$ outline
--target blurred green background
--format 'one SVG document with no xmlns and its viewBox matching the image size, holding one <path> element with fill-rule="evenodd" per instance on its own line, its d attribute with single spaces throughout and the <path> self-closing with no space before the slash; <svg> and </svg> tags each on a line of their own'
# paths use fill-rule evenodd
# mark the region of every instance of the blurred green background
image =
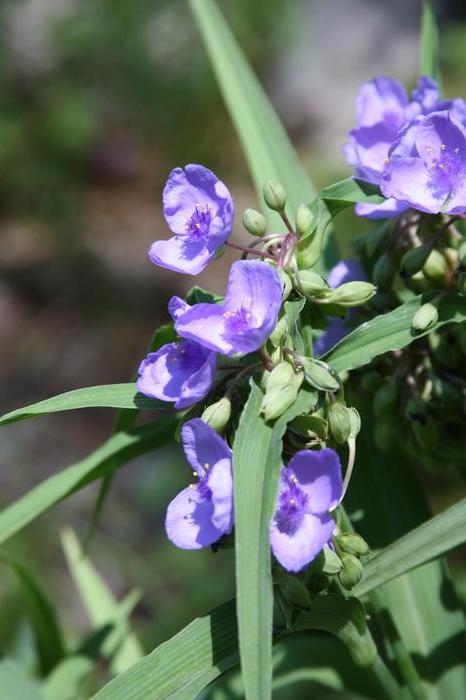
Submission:
<svg viewBox="0 0 466 700">
<path fill-rule="evenodd" d="M 166 320 L 166 301 L 173 293 L 184 293 L 193 281 L 151 266 L 146 254 L 152 240 L 167 235 L 160 204 L 162 186 L 171 168 L 198 161 L 212 168 L 231 190 L 239 211 L 256 203 L 242 154 L 219 95 L 198 34 L 184 0 L 0 0 L 0 369 L 3 412 L 73 388 L 129 380 L 144 355 L 154 328 Z M 270 0 L 261 4 L 240 0 L 219 3 L 282 117 L 301 156 L 318 187 L 349 174 L 340 149 L 354 121 L 354 103 L 357 86 L 377 74 L 391 74 L 413 87 L 417 74 L 419 2 L 313 1 Z M 147 651 L 233 592 L 231 551 L 181 552 L 165 541 L 163 526 L 165 506 L 191 476 L 178 447 L 141 459 L 118 472 L 90 550 L 91 558 L 119 598 L 136 585 L 144 593 L 132 619 Z M 3 428 L 0 446 L 0 506 L 7 505 L 35 484 L 87 454 L 106 438 L 114 422 L 110 411 L 93 410 L 47 417 Z M 91 515 L 98 488 L 93 484 L 58 506 L 8 543 L 8 549 L 29 563 L 55 602 L 72 641 L 89 627 L 65 565 L 59 539 L 59 529 L 70 523 L 82 537 Z M 465 94 L 466 27 L 462 3 L 437 3 L 443 30 L 442 57 L 447 96 Z M 1 650 L 27 652 L 23 603 L 13 576 L 5 567 L 0 578 Z M 228 253 L 195 281 L 221 293 L 227 268 L 234 256 Z M 336 228 L 343 252 L 349 253 L 351 237 L 367 227 L 350 214 L 340 218 Z M 448 501 L 454 482 L 444 477 L 431 484 L 439 506 Z M 242 240 L 238 215 L 234 236 Z"/>
</svg>

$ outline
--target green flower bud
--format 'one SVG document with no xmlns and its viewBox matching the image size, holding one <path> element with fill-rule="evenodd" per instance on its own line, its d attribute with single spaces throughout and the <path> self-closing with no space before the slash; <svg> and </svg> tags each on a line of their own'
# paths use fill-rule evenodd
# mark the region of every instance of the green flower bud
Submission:
<svg viewBox="0 0 466 700">
<path fill-rule="evenodd" d="M 447 265 L 450 270 L 455 270 L 458 265 L 458 251 L 454 248 L 449 246 L 442 249 L 442 254 L 446 261 Z"/>
<path fill-rule="evenodd" d="M 289 275 L 282 269 L 278 269 L 277 271 L 279 274 L 282 284 L 282 295 L 285 302 L 291 292 L 293 287 L 291 279 Z"/>
<path fill-rule="evenodd" d="M 426 277 L 422 271 L 420 271 L 405 280 L 405 284 L 413 291 L 419 294 L 431 290 L 433 286 L 431 281 Z"/>
<path fill-rule="evenodd" d="M 370 283 L 361 281 L 346 282 L 337 288 L 328 296 L 329 303 L 334 303 L 346 307 L 351 307 L 360 305 L 365 303 L 371 299 L 377 291 L 375 286 Z"/>
<path fill-rule="evenodd" d="M 231 416 L 231 401 L 226 397 L 224 397 L 215 403 L 207 407 L 200 418 L 218 433 L 222 433 L 224 430 Z"/>
<path fill-rule="evenodd" d="M 297 210 L 296 217 L 296 233 L 301 236 L 305 236 L 309 231 L 314 221 L 314 217 L 311 211 L 308 206 L 304 204 L 300 204 Z"/>
<path fill-rule="evenodd" d="M 384 418 L 395 413 L 397 400 L 397 388 L 394 383 L 385 383 L 377 392 L 374 397 L 373 406 L 374 413 L 377 418 Z"/>
<path fill-rule="evenodd" d="M 412 322 L 412 329 L 416 332 L 423 332 L 435 325 L 438 320 L 438 309 L 431 303 L 425 303 L 415 312 Z"/>
<path fill-rule="evenodd" d="M 273 180 L 268 180 L 263 187 L 263 197 L 266 204 L 269 208 L 275 211 L 281 211 L 284 209 L 287 199 L 285 188 L 278 182 Z"/>
<path fill-rule="evenodd" d="M 328 422 L 322 417 L 314 413 L 306 416 L 297 416 L 289 425 L 290 429 L 299 435 L 308 439 L 314 439 L 316 438 L 323 441 L 327 440 L 328 434 Z"/>
<path fill-rule="evenodd" d="M 309 592 L 304 583 L 300 578 L 294 575 L 288 573 L 278 568 L 274 573 L 274 579 L 278 584 L 281 592 L 287 602 L 304 609 L 309 609 L 311 605 L 311 601 Z"/>
<path fill-rule="evenodd" d="M 348 408 L 351 425 L 351 429 L 350 434 L 348 439 L 355 439 L 360 431 L 361 427 L 361 421 L 360 416 L 357 410 L 353 406 Z"/>
<path fill-rule="evenodd" d="M 325 546 L 313 562 L 313 567 L 315 570 L 327 575 L 332 576 L 338 574 L 343 566 L 340 558 L 333 549 Z"/>
<path fill-rule="evenodd" d="M 446 280 L 446 276 L 448 272 L 448 268 L 446 260 L 440 252 L 434 249 L 430 253 L 425 263 L 422 268 L 423 273 L 427 278 L 444 287 Z"/>
<path fill-rule="evenodd" d="M 431 245 L 422 245 L 417 247 L 409 249 L 403 256 L 401 260 L 401 268 L 400 275 L 403 277 L 411 277 L 422 269 L 430 254 L 431 250 Z"/>
<path fill-rule="evenodd" d="M 323 362 L 313 358 L 299 357 L 299 364 L 303 367 L 306 380 L 310 385 L 319 390 L 324 391 L 336 391 L 340 388 L 340 383 L 331 372 L 328 366 Z"/>
<path fill-rule="evenodd" d="M 266 391 L 259 412 L 264 415 L 265 421 L 274 420 L 280 416 L 292 405 L 296 398 L 304 377 L 302 372 L 296 373 L 293 367 L 287 362 L 281 362 L 271 372 L 268 379 Z"/>
<path fill-rule="evenodd" d="M 357 533 L 350 532 L 341 534 L 336 537 L 335 540 L 338 547 L 346 553 L 357 556 L 366 555 L 369 551 L 369 547 L 366 541 Z"/>
<path fill-rule="evenodd" d="M 355 556 L 350 554 L 346 554 L 342 556 L 342 568 L 338 575 L 340 583 L 345 589 L 350 590 L 361 580 L 363 573 L 363 566 L 359 559 Z"/>
<path fill-rule="evenodd" d="M 328 408 L 328 418 L 330 430 L 336 442 L 343 444 L 347 441 L 351 433 L 352 425 L 349 409 L 341 403 L 335 400 Z"/>
<path fill-rule="evenodd" d="M 274 347 L 278 347 L 283 339 L 288 333 L 288 323 L 287 319 L 284 315 L 283 317 L 279 319 L 272 333 L 269 338 L 270 341 Z"/>
<path fill-rule="evenodd" d="M 311 270 L 300 270 L 299 277 L 294 275 L 293 274 L 293 279 L 295 286 L 303 290 L 304 292 L 315 296 L 324 295 L 332 291 L 323 277 L 317 273 L 316 273 Z"/>
<path fill-rule="evenodd" d="M 263 236 L 266 230 L 266 219 L 261 213 L 254 209 L 248 208 L 243 212 L 242 222 L 244 227 L 251 235 L 256 236 Z"/>
<path fill-rule="evenodd" d="M 373 280 L 378 289 L 382 291 L 386 291 L 392 286 L 398 270 L 396 263 L 391 257 L 384 253 L 378 260 L 373 271 Z"/>
<path fill-rule="evenodd" d="M 460 264 L 464 267 L 466 267 L 466 240 L 462 241 L 458 249 L 457 254 L 458 252 L 458 257 Z"/>
</svg>

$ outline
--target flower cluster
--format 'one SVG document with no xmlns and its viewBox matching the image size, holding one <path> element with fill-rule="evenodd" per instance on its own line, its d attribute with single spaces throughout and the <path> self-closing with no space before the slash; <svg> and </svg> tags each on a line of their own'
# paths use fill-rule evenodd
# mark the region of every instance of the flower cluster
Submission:
<svg viewBox="0 0 466 700">
<path fill-rule="evenodd" d="M 287 570 L 297 572 L 304 568 L 331 541 L 336 525 L 331 512 L 338 504 L 342 495 L 341 465 L 337 453 L 329 448 L 318 451 L 302 450 L 294 455 L 287 467 L 281 466 L 277 501 L 269 532 L 271 548 L 278 562 Z M 183 449 L 198 481 L 181 491 L 168 506 L 165 523 L 167 535 L 176 546 L 186 549 L 196 549 L 213 544 L 232 530 L 234 521 L 232 467 L 232 451 L 223 439 L 200 419 L 192 419 L 184 424 L 181 434 Z"/>
<path fill-rule="evenodd" d="M 436 82 L 428 77 L 420 78 L 416 90 L 408 97 L 403 87 L 394 79 L 387 77 L 379 77 L 363 85 L 360 89 L 357 101 L 358 126 L 350 132 L 344 151 L 348 163 L 354 167 L 356 177 L 379 186 L 387 201 L 377 205 L 359 203 L 355 209 L 359 215 L 375 219 L 395 216 L 410 208 L 424 212 L 457 214 L 466 212 L 466 189 L 464 185 L 466 172 L 466 102 L 459 98 L 452 100 L 441 100 Z"/>
</svg>

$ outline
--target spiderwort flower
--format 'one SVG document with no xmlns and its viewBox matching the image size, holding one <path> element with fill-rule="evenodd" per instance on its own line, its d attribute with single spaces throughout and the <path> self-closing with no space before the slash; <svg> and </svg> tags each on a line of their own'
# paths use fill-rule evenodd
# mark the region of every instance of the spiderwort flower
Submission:
<svg viewBox="0 0 466 700">
<path fill-rule="evenodd" d="M 382 193 L 388 197 L 393 197 L 418 210 L 430 213 L 440 213 L 457 214 L 466 212 L 466 129 L 447 112 L 435 112 L 420 120 L 415 121 L 404 130 L 389 152 L 388 160 L 382 177 L 381 186 Z"/>
<path fill-rule="evenodd" d="M 218 248 L 225 242 L 232 230 L 234 211 L 233 200 L 226 186 L 209 169 L 197 164 L 187 164 L 184 169 L 176 168 L 170 173 L 163 192 L 163 206 L 165 219 L 174 236 L 168 240 L 160 240 L 153 243 L 149 251 L 149 258 L 155 264 L 179 272 L 194 275 L 199 274 L 215 255 Z"/>
<path fill-rule="evenodd" d="M 182 337 L 196 342 L 211 350 L 229 356 L 246 354 L 258 349 L 266 340 L 274 329 L 282 302 L 282 285 L 277 270 L 266 263 L 259 261 L 240 260 L 233 263 L 229 273 L 226 295 L 223 304 L 207 303 L 196 304 L 176 318 L 175 330 Z"/>
<path fill-rule="evenodd" d="M 139 392 L 147 396 L 174 403 L 176 410 L 188 407 L 204 398 L 210 390 L 214 380 L 216 368 L 216 354 L 208 350 L 197 343 L 189 341 L 179 341 L 164 345 L 157 351 L 149 354 L 142 361 L 138 369 L 139 377 L 137 381 L 137 388 Z"/>
<path fill-rule="evenodd" d="M 200 419 L 196 418 L 185 423 L 181 432 L 182 443 L 186 457 L 198 479 L 197 484 L 193 484 L 181 491 L 170 503 L 167 510 L 165 525 L 167 536 L 176 546 L 185 549 L 198 549 L 214 543 L 223 535 L 231 532 L 233 525 L 233 491 L 232 468 L 232 451 L 223 439 L 211 428 Z"/>
<path fill-rule="evenodd" d="M 328 448 L 318 451 L 302 450 L 295 454 L 287 467 L 282 467 L 279 479 L 279 487 L 275 513 L 270 525 L 269 534 L 272 552 L 283 567 L 289 571 L 297 572 L 310 563 L 330 540 L 335 530 L 335 522 L 329 512 L 338 505 L 342 495 L 341 467 L 338 455 L 334 450 Z"/>
</svg>

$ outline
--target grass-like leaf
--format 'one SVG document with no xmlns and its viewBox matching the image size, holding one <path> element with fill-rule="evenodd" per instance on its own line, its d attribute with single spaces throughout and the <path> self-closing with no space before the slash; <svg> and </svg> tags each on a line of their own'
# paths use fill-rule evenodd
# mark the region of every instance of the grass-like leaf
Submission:
<svg viewBox="0 0 466 700">
<path fill-rule="evenodd" d="M 412 329 L 412 319 L 420 306 L 438 296 L 438 292 L 430 292 L 412 299 L 401 305 L 394 310 L 363 323 L 330 350 L 324 357 L 325 361 L 337 372 L 354 369 L 370 363 L 373 358 L 386 352 L 399 350 L 408 345 L 415 339 L 423 336 L 448 323 L 460 323 L 466 320 L 466 304 L 465 297 L 455 292 L 446 293 L 436 305 L 438 310 L 438 319 L 437 323 L 424 332 L 415 333 Z"/>
<path fill-rule="evenodd" d="M 122 431 L 115 434 L 88 457 L 42 482 L 14 503 L 0 512 L 0 544 L 6 540 L 62 499 L 99 477 L 113 472 L 131 459 L 172 442 L 177 419 L 167 419 L 159 420 L 156 424 L 145 425 L 128 431 Z"/>
<path fill-rule="evenodd" d="M 268 529 L 275 505 L 282 448 L 282 439 L 287 423 L 296 416 L 309 410 L 317 399 L 313 391 L 302 390 L 293 406 L 282 416 L 275 421 L 268 423 L 258 414 L 263 397 L 261 389 L 253 382 L 249 397 L 241 416 L 233 447 L 237 608 L 242 672 L 246 698 L 261 698 L 265 700 L 271 696 L 272 678 L 272 625 L 273 597 L 271 571 L 271 560 Z"/>
<path fill-rule="evenodd" d="M 155 410 L 171 408 L 171 404 L 146 397 L 140 394 L 136 390 L 134 382 L 126 383 L 95 386 L 77 389 L 67 392 L 10 412 L 0 417 L 0 425 L 6 424 L 45 414 L 70 410 L 97 407 L 140 410 Z"/>
<path fill-rule="evenodd" d="M 428 0 L 424 0 L 421 24 L 420 61 L 420 69 L 421 75 L 434 78 L 440 85 L 441 79 L 439 64 L 439 35 L 435 15 L 431 4 Z"/>
</svg>

